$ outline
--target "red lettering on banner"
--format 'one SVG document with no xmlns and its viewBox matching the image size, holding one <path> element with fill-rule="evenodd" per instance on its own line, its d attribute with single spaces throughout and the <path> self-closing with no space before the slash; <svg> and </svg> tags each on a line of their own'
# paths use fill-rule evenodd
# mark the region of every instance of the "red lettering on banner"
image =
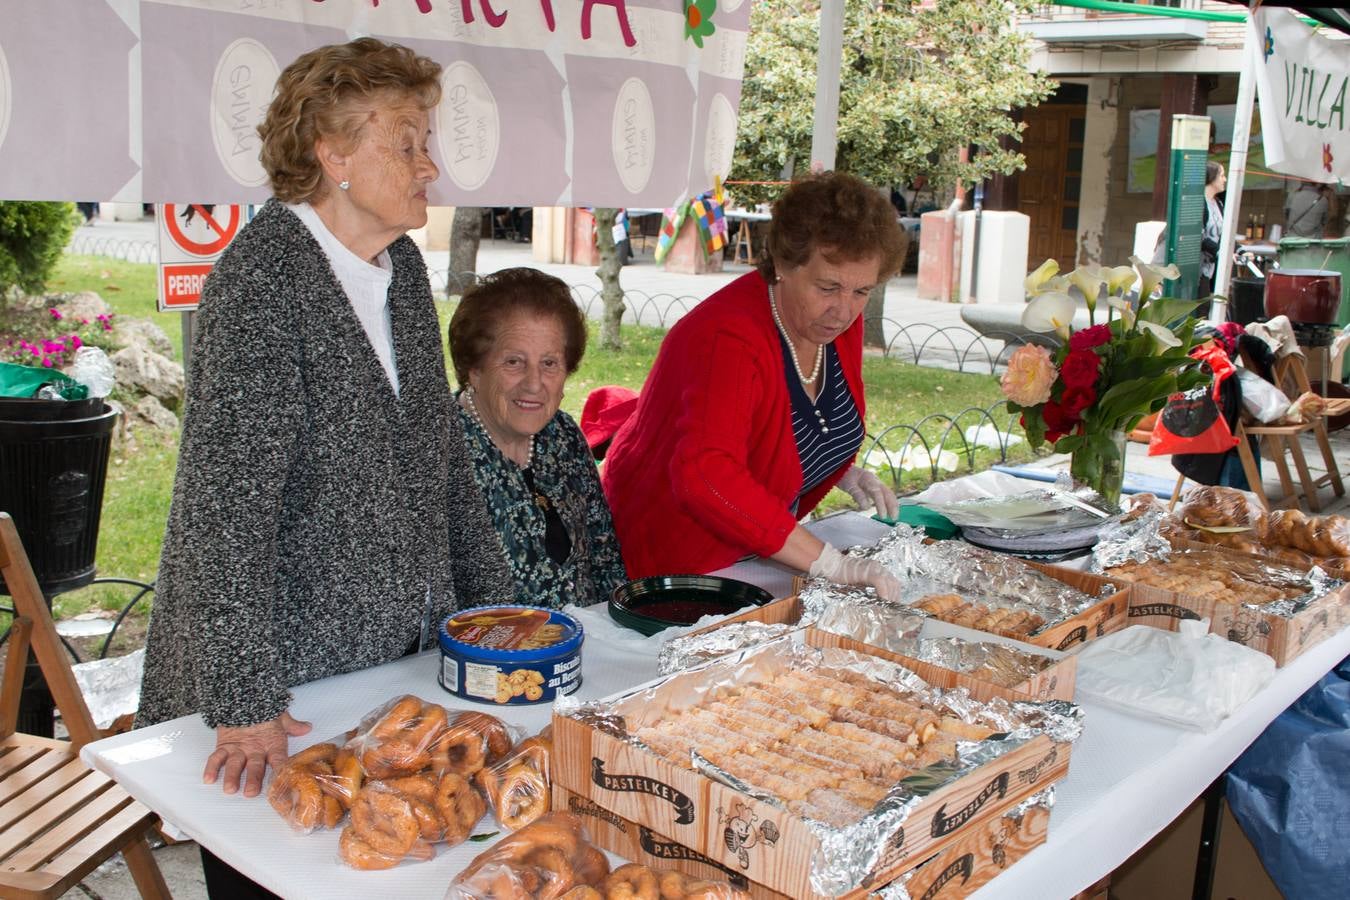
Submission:
<svg viewBox="0 0 1350 900">
<path fill-rule="evenodd" d="M 498 14 L 491 6 L 488 0 L 478 0 L 485 19 L 492 28 L 499 28 L 505 23 L 507 16 L 506 12 Z M 472 9 L 472 0 L 461 0 L 461 8 L 464 21 L 467 25 L 474 21 Z"/>
<path fill-rule="evenodd" d="M 626 0 L 584 0 L 581 18 L 581 37 L 585 40 L 591 39 L 591 20 L 592 8 L 597 5 L 614 7 L 619 28 L 626 46 L 631 47 L 636 45 L 637 41 L 631 29 L 626 12 Z M 490 27 L 498 28 L 503 26 L 509 14 L 509 10 L 498 13 L 488 0 L 477 0 L 484 19 Z M 551 0 L 539 0 L 547 29 L 553 33 L 556 29 L 556 21 Z M 473 0 L 460 0 L 463 21 L 467 24 L 473 23 L 475 19 L 472 7 Z M 414 0 L 420 13 L 427 14 L 432 12 L 432 0 Z M 373 6 L 378 7 L 381 0 L 370 0 Z M 325 2 L 325 0 L 313 0 L 313 2 Z"/>
<path fill-rule="evenodd" d="M 626 46 L 631 47 L 638 43 L 631 30 L 626 13 L 625 0 L 584 0 L 581 23 L 581 35 L 584 40 L 589 40 L 591 36 L 591 16 L 592 8 L 596 5 L 604 5 L 614 7 L 618 20 L 618 24 Z"/>
</svg>

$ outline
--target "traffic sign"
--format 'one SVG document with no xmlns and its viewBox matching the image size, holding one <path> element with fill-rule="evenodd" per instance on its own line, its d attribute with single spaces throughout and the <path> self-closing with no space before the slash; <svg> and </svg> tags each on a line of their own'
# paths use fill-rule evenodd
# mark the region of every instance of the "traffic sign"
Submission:
<svg viewBox="0 0 1350 900">
<path fill-rule="evenodd" d="M 200 299 L 202 285 L 217 259 L 238 232 L 244 217 L 242 207 L 238 205 L 164 204 L 157 207 L 159 227 L 160 270 L 158 307 L 160 311 L 188 311 L 196 309 Z"/>
</svg>

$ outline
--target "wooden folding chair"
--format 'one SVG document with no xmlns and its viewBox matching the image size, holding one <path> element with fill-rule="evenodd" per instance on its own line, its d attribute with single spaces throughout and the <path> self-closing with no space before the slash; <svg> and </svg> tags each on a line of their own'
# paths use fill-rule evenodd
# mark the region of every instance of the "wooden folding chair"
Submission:
<svg viewBox="0 0 1350 900">
<path fill-rule="evenodd" d="M 1238 454 L 1252 491 L 1268 511 L 1273 504 L 1266 494 L 1246 436 L 1255 436 L 1265 447 L 1267 456 L 1274 463 L 1280 480 L 1282 495 L 1275 505 L 1298 507 L 1301 499 L 1312 512 L 1319 512 L 1322 506 L 1317 492 L 1323 485 L 1330 485 L 1336 497 L 1345 496 L 1345 488 L 1330 444 L 1324 416 L 1314 416 L 1307 422 L 1296 425 L 1275 425 L 1247 424 L 1240 419 L 1236 433 Z M 1311 390 L 1303 356 L 1292 354 L 1275 361 L 1272 381 L 1292 399 Z M 1301 434 L 1312 432 L 1322 455 L 1327 474 L 1313 478 L 1307 464 L 1300 439 Z M 1287 459 L 1292 459 L 1298 475 L 1298 486 L 1293 480 Z M 1251 362 L 1244 356 L 1247 367 L 1251 369 Z"/>
<path fill-rule="evenodd" d="M 53 621 L 10 516 L 0 512 L 0 567 L 16 608 L 0 691 L 0 896 L 8 898 L 56 898 L 72 888 L 90 872 L 120 851 L 143 898 L 170 898 L 169 890 L 152 856 L 145 836 L 159 821 L 155 814 L 131 797 L 111 779 L 86 767 L 78 756 L 81 747 L 100 736 L 62 648 Z M 19 703 L 30 644 L 69 733 L 69 743 L 16 733 Z"/>
</svg>

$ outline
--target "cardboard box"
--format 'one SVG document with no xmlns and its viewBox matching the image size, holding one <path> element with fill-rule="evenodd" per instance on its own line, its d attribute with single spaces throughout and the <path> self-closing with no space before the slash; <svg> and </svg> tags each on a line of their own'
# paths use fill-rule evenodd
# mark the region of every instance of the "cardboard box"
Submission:
<svg viewBox="0 0 1350 900">
<path fill-rule="evenodd" d="M 940 688 L 964 687 L 978 700 L 985 701 L 998 697 L 1009 699 L 1055 699 L 1072 700 L 1076 675 L 1076 657 L 1008 638 L 986 634 L 930 618 L 925 624 L 923 637 L 958 636 L 971 641 L 995 641 L 1026 652 L 1044 655 L 1053 659 L 1053 663 L 1029 679 L 1016 685 L 1006 686 L 978 678 L 971 674 L 951 670 L 886 649 L 869 645 L 849 637 L 807 626 L 805 640 L 813 646 L 848 649 L 896 662 L 913 671 L 930 684 Z M 691 634 L 707 633 L 730 623 L 749 622 L 796 625 L 801 621 L 802 607 L 798 597 L 792 596 L 735 615 Z"/>
<path fill-rule="evenodd" d="M 554 713 L 553 724 L 552 784 L 621 817 L 663 836 L 725 870 L 738 871 L 749 880 L 798 900 L 817 897 L 811 886 L 812 861 L 821 842 L 806 822 L 776 805 L 756 799 L 693 770 L 682 768 L 612 733 L 603 721 L 594 724 Z M 870 884 L 884 884 L 967 836 L 967 830 L 1010 809 L 1024 798 L 1060 780 L 1068 771 L 1071 745 L 1053 743 L 1046 735 L 1039 735 L 920 798 L 870 874 Z M 692 695 L 709 673 L 699 668 L 638 688 L 627 695 L 635 713 L 642 703 Z M 861 898 L 867 891 L 861 888 L 844 896 Z"/>
<path fill-rule="evenodd" d="M 911 897 L 957 900 L 975 892 L 1047 839 L 1050 810 L 1044 806 L 1035 806 L 1019 814 L 1014 810 L 986 818 L 962 832 L 961 838 L 901 876 Z M 675 869 L 699 879 L 726 881 L 748 893 L 752 900 L 796 900 L 749 880 L 738 866 L 728 866 L 669 839 L 561 787 L 554 786 L 553 809 L 568 811 L 580 817 L 595 844 L 624 858 L 657 869 Z M 866 890 L 878 890 L 882 885 L 870 884 Z"/>
<path fill-rule="evenodd" d="M 1151 585 L 1134 583 L 1130 590 L 1127 625 L 1141 624 L 1175 632 L 1183 620 L 1210 619 L 1210 632 L 1271 656 L 1281 668 L 1304 652 L 1342 629 L 1350 619 L 1350 585 L 1331 592 L 1289 617 L 1263 612 L 1255 606 L 1186 595 Z M 1244 559 L 1263 558 L 1228 548 L 1205 544 L 1194 545 L 1220 555 Z"/>
<path fill-rule="evenodd" d="M 1114 592 L 1081 612 L 1035 635 L 1017 639 L 1036 646 L 1062 651 L 1121 629 L 1125 627 L 1129 593 L 1133 586 L 1128 582 L 1047 564 L 1023 560 L 1027 565 L 1090 596 L 1099 596 L 1103 588 L 1110 586 L 1114 588 Z M 798 575 L 794 580 L 794 590 L 800 592 L 808 580 Z M 951 593 L 971 594 L 953 586 Z"/>
</svg>

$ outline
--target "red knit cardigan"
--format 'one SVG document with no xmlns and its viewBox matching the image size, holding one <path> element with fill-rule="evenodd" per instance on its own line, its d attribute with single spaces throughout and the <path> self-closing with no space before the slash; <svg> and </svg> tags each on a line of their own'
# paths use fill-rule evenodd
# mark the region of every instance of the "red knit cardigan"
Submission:
<svg viewBox="0 0 1350 900">
<path fill-rule="evenodd" d="M 767 556 L 780 551 L 798 518 L 810 512 L 849 467 L 845 464 L 804 496 L 794 516 L 788 508 L 802 486 L 802 471 L 794 437 L 783 353 L 763 278 L 754 271 L 723 287 L 682 318 L 666 335 L 631 418 L 619 429 L 605 458 L 602 481 L 630 579 L 658 574 L 703 573 L 726 566 L 748 554 Z M 833 342 L 860 415 L 865 414 L 861 375 L 862 317 Z"/>
</svg>

